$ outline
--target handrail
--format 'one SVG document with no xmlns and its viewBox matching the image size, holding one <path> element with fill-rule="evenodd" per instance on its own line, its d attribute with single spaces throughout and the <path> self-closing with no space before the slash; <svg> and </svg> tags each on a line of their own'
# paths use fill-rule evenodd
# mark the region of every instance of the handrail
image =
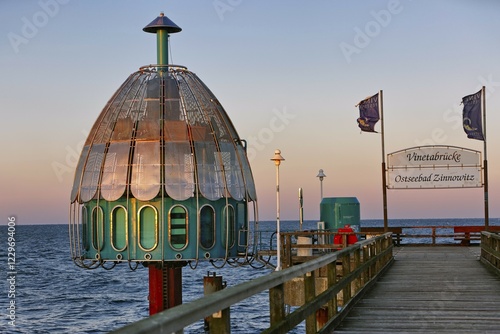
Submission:
<svg viewBox="0 0 500 334">
<path fill-rule="evenodd" d="M 469 225 L 448 226 L 444 225 L 441 226 L 437 225 L 435 226 L 406 226 L 390 227 L 389 229 L 392 233 L 395 242 L 398 247 L 403 239 L 430 239 L 432 245 L 436 245 L 438 239 L 448 239 L 452 238 L 456 241 L 460 241 L 460 245 L 469 245 L 471 241 L 475 240 L 480 241 L 480 233 L 477 229 L 483 226 Z M 375 235 L 379 233 L 383 233 L 383 228 L 379 227 L 361 227 L 362 232 L 357 234 Z M 490 226 L 489 228 L 494 231 L 500 231 L 500 226 Z M 445 245 L 456 245 L 457 242 L 447 242 L 441 243 Z M 430 233 L 419 233 L 418 230 L 430 230 Z M 450 233 L 446 232 L 439 232 L 439 230 L 454 230 Z M 415 230 L 408 234 L 407 230 Z"/>
<path fill-rule="evenodd" d="M 156 314 L 150 317 L 111 332 L 117 334 L 134 334 L 171 333 L 181 330 L 185 327 L 228 307 L 263 291 L 270 290 L 270 303 L 272 294 L 271 290 L 278 288 L 283 289 L 283 284 L 297 277 L 310 275 L 316 270 L 329 265 L 334 267 L 338 260 L 344 260 L 346 271 L 343 278 L 337 283 L 317 297 L 321 297 L 313 306 L 319 305 L 318 308 L 337 291 L 344 289 L 350 296 L 350 283 L 355 280 L 361 280 L 361 275 L 368 275 L 372 280 L 392 259 L 392 242 L 387 242 L 391 237 L 390 232 L 371 239 L 365 240 L 333 253 L 329 253 L 306 262 L 252 280 L 217 292 L 203 297 L 187 304 L 183 304 Z M 362 267 L 349 269 L 349 260 L 352 256 L 359 259 L 360 252 L 364 257 Z M 268 333 L 274 333 L 278 325 L 283 319 L 271 316 L 271 327 Z M 313 314 L 317 310 L 310 307 L 304 312 L 305 305 L 299 309 L 305 317 Z M 292 312 L 289 316 L 297 318 L 297 311 Z M 300 323 L 306 318 L 301 317 Z M 280 307 L 284 309 L 284 305 L 277 305 Z M 337 313 L 336 307 L 332 312 Z"/>
<path fill-rule="evenodd" d="M 481 254 L 480 261 L 486 265 L 497 274 L 500 275 L 500 236 L 499 234 L 483 231 L 481 234 Z"/>
</svg>

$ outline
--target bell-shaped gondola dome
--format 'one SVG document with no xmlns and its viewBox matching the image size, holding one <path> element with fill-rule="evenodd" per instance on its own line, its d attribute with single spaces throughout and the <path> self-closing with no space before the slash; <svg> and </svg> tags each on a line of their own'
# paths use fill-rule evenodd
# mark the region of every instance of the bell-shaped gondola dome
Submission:
<svg viewBox="0 0 500 334">
<path fill-rule="evenodd" d="M 181 66 L 144 66 L 128 78 L 109 101 L 95 123 L 84 146 L 78 163 L 70 202 L 86 203 L 94 199 L 114 201 L 124 196 L 137 198 L 142 201 L 147 201 L 159 196 L 165 196 L 181 201 L 198 195 L 210 200 L 226 197 L 237 200 L 256 201 L 256 193 L 253 179 L 245 151 L 245 142 L 241 140 L 225 111 L 217 99 L 201 80 L 193 73 Z"/>
<path fill-rule="evenodd" d="M 70 202 L 70 241 L 72 257 L 78 264 L 91 269 L 108 261 L 115 263 L 123 261 L 155 262 L 159 263 L 175 261 L 178 266 L 201 259 L 225 259 L 246 257 L 249 249 L 249 203 L 253 204 L 255 218 L 257 205 L 255 186 L 245 149 L 246 142 L 239 137 L 227 114 L 217 99 L 199 78 L 185 67 L 168 64 L 168 34 L 178 32 L 182 29 L 162 14 L 142 30 L 157 35 L 157 52 L 158 64 L 143 67 L 129 77 L 114 94 L 98 117 L 83 147 L 77 167 Z"/>
</svg>

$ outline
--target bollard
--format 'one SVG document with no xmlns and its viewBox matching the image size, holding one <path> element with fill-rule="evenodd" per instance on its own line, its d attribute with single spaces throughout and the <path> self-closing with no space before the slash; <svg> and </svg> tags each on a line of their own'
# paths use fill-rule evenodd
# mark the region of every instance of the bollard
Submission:
<svg viewBox="0 0 500 334">
<path fill-rule="evenodd" d="M 215 313 L 205 319 L 205 334 L 230 334 L 230 308 L 226 308 Z M 216 276 L 216 273 L 214 271 L 211 276 L 209 271 L 203 280 L 204 288 L 204 294 L 207 295 L 221 290 L 225 288 L 226 284 L 223 283 L 222 276 Z"/>
</svg>

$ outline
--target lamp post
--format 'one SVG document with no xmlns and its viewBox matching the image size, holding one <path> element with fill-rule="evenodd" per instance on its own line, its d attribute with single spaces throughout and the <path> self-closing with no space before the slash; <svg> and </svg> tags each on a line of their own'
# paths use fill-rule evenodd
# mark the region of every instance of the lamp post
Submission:
<svg viewBox="0 0 500 334">
<path fill-rule="evenodd" d="M 323 186 L 322 184 L 323 180 L 326 176 L 323 171 L 323 169 L 319 169 L 319 172 L 317 176 L 319 178 L 320 182 L 320 192 L 321 198 L 320 200 L 324 199 L 323 198 Z"/>
<path fill-rule="evenodd" d="M 281 156 L 281 152 L 279 149 L 275 149 L 274 157 L 269 160 L 275 161 L 276 171 L 276 181 L 277 215 L 277 262 L 276 271 L 281 270 L 281 247 L 280 224 L 280 205 L 279 182 L 279 168 L 281 161 L 286 160 Z"/>
</svg>

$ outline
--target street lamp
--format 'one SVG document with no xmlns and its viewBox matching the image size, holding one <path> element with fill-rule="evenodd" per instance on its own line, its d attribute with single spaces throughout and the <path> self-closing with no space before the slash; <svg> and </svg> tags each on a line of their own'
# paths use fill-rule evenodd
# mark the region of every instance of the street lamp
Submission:
<svg viewBox="0 0 500 334">
<path fill-rule="evenodd" d="M 279 167 L 282 161 L 286 160 L 281 156 L 281 152 L 279 149 L 275 149 L 274 157 L 269 160 L 275 161 L 276 171 L 276 185 L 277 207 L 277 262 L 276 271 L 281 270 L 281 247 L 280 224 L 280 205 L 279 182 Z"/>
<path fill-rule="evenodd" d="M 323 198 L 323 186 L 322 184 L 323 180 L 326 176 L 323 171 L 323 169 L 319 169 L 319 172 L 317 176 L 319 178 L 320 182 L 320 187 L 321 201 Z"/>
</svg>

